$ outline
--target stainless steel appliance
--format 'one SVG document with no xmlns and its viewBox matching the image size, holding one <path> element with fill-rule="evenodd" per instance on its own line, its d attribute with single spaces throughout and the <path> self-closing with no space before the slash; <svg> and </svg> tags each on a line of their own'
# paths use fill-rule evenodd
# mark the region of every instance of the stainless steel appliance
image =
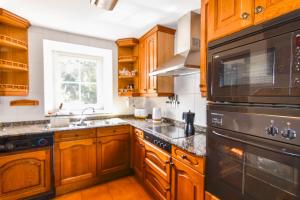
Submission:
<svg viewBox="0 0 300 200">
<path fill-rule="evenodd" d="M 208 97 L 209 101 L 227 102 L 277 104 L 289 104 L 291 105 L 300 104 L 300 10 L 296 12 L 261 25 L 250 28 L 238 33 L 209 44 L 208 57 Z"/>
<path fill-rule="evenodd" d="M 207 148 L 206 185 L 206 190 L 223 200 L 300 200 L 300 109 L 295 108 L 279 107 L 238 106 L 219 104 L 209 104 L 208 109 Z"/>
<path fill-rule="evenodd" d="M 185 134 L 186 136 L 190 136 L 195 134 L 194 122 L 195 114 L 195 113 L 188 111 L 190 112 L 183 112 L 182 118 L 185 122 L 185 130 L 184 128 Z"/>
<path fill-rule="evenodd" d="M 27 152 L 31 151 L 35 151 L 35 149 L 44 148 L 49 148 L 51 153 L 50 157 L 51 167 L 50 172 L 46 172 L 51 175 L 51 185 L 50 190 L 40 194 L 34 196 L 27 199 L 35 200 L 48 199 L 52 199 L 55 195 L 54 184 L 54 173 L 53 168 L 54 170 L 53 161 L 53 134 L 54 133 L 50 132 L 49 133 L 37 134 L 33 134 L 18 136 L 1 136 L 0 139 L 0 154 L 3 153 L 12 153 L 21 151 L 25 151 Z"/>
</svg>

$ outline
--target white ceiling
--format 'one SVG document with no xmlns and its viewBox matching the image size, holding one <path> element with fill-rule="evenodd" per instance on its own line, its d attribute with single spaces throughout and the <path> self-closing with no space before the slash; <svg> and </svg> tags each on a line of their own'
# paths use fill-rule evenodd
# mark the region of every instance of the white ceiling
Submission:
<svg viewBox="0 0 300 200">
<path fill-rule="evenodd" d="M 102 38 L 113 40 L 126 37 L 139 37 L 154 25 L 159 24 L 175 27 L 177 19 L 190 10 L 195 10 L 200 8 L 200 0 L 119 0 L 114 10 L 112 11 L 107 11 L 90 5 L 89 0 L 0 0 L 0 7 L 1 7 L 17 14 L 29 20 L 32 25 L 40 26 L 63 31 Z"/>
</svg>

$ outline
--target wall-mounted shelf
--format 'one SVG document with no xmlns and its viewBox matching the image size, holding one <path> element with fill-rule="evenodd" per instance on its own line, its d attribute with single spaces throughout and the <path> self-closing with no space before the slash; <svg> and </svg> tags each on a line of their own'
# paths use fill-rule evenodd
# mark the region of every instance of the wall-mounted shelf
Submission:
<svg viewBox="0 0 300 200">
<path fill-rule="evenodd" d="M 119 63 L 123 63 L 130 62 L 128 63 L 132 62 L 136 62 L 138 57 L 136 56 L 120 56 L 119 59 Z"/>
<path fill-rule="evenodd" d="M 28 91 L 28 86 L 26 85 L 21 85 L 5 84 L 0 84 L 0 96 L 23 96 L 27 95 Z"/>
<path fill-rule="evenodd" d="M 26 50 L 27 50 L 27 43 L 24 41 L 19 40 L 8 36 L 2 35 L 0 35 L 0 46 L 3 46 L 17 49 Z"/>
<path fill-rule="evenodd" d="M 118 79 L 118 86 L 119 96 L 125 96 L 129 97 L 134 96 L 139 96 L 139 77 L 136 73 L 138 72 L 139 65 L 138 61 L 139 55 L 139 42 L 137 39 L 133 38 L 126 38 L 124 39 L 120 39 L 116 41 L 116 42 L 118 46 L 118 70 L 119 74 Z"/>
<path fill-rule="evenodd" d="M 28 71 L 28 65 L 26 64 L 12 61 L 0 59 L 0 70 L 13 70 L 24 71 Z"/>
<path fill-rule="evenodd" d="M 26 96 L 28 93 L 29 77 L 28 70 L 29 72 L 28 61 L 28 28 L 30 25 L 28 21 L 10 12 L 0 8 L 0 51 L 1 49 L 0 58 L 0 96 Z"/>
<path fill-rule="evenodd" d="M 10 106 L 37 106 L 39 105 L 39 101 L 37 100 L 29 100 L 23 99 L 21 100 L 15 100 L 10 102 Z"/>
</svg>

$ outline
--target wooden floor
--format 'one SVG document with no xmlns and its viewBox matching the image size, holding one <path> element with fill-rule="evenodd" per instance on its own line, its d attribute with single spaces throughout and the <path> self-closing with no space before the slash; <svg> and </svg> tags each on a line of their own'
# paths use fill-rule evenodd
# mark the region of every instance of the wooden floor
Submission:
<svg viewBox="0 0 300 200">
<path fill-rule="evenodd" d="M 142 185 L 132 176 L 130 176 L 123 178 L 119 179 L 109 182 L 83 190 L 68 194 L 55 198 L 55 200 L 152 200 L 152 199 L 144 189 Z"/>
</svg>

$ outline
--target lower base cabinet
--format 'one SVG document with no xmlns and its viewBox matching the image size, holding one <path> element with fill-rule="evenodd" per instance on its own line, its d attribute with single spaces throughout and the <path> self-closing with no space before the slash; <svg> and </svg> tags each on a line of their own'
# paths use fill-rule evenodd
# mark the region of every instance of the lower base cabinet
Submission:
<svg viewBox="0 0 300 200">
<path fill-rule="evenodd" d="M 129 134 L 119 134 L 121 135 L 116 135 L 101 137 L 97 139 L 98 144 L 97 145 L 97 174 L 99 175 L 110 174 L 124 170 L 129 170 L 129 163 L 130 165 L 129 158 Z"/>
<path fill-rule="evenodd" d="M 173 158 L 172 161 L 173 162 L 172 169 L 172 200 L 203 200 L 204 198 L 204 176 L 190 167 L 179 161 Z"/>
<path fill-rule="evenodd" d="M 27 152 L 9 155 L 0 156 L 0 200 L 6 200 L 25 199 L 25 198 L 49 191 L 51 186 L 51 153 L 49 148 L 45 150 L 39 150 L 32 152 Z"/>
</svg>

